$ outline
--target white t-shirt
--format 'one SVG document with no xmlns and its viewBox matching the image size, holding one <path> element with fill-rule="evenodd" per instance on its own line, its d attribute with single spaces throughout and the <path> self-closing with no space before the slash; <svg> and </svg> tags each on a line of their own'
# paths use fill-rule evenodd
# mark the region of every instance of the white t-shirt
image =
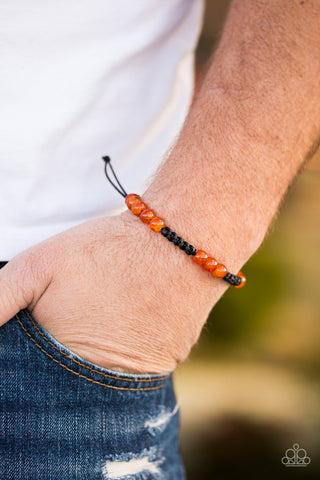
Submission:
<svg viewBox="0 0 320 480">
<path fill-rule="evenodd" d="M 0 12 L 0 260 L 8 260 L 24 249 L 50 236 L 90 219 L 116 213 L 123 209 L 124 200 L 110 185 L 105 178 L 101 156 L 110 155 L 116 172 L 127 191 L 141 193 L 179 133 L 191 102 L 193 90 L 194 51 L 202 24 L 203 0 L 1 0 Z"/>
</svg>

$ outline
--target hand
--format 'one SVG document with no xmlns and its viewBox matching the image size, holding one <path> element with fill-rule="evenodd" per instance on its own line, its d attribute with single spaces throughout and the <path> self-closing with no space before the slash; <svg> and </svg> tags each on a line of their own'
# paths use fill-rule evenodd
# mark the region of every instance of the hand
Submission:
<svg viewBox="0 0 320 480">
<path fill-rule="evenodd" d="M 213 304 L 214 295 L 208 296 L 200 285 L 207 282 L 212 292 L 215 279 L 203 272 L 185 255 L 176 249 L 159 234 L 154 233 L 128 211 L 118 216 L 90 221 L 55 236 L 26 250 L 15 257 L 0 271 L 0 325 L 7 321 L 22 308 L 28 307 L 35 319 L 61 343 L 77 354 L 98 365 L 118 371 L 145 373 L 162 373 L 172 371 L 179 362 L 183 361 L 198 338 L 202 327 Z M 221 296 L 221 288 L 227 288 L 216 279 L 216 297 Z"/>
</svg>

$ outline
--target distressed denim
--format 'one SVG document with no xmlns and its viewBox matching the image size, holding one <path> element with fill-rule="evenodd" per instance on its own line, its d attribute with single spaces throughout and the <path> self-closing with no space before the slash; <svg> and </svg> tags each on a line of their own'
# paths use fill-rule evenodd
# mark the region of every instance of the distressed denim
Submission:
<svg viewBox="0 0 320 480">
<path fill-rule="evenodd" d="M 0 480 L 106 480 L 110 479 L 127 480 L 183 480 L 185 476 L 179 450 L 179 410 L 174 392 L 172 375 L 157 375 L 121 374 L 95 365 L 73 353 L 57 341 L 37 323 L 27 310 L 22 310 L 0 329 Z"/>
</svg>

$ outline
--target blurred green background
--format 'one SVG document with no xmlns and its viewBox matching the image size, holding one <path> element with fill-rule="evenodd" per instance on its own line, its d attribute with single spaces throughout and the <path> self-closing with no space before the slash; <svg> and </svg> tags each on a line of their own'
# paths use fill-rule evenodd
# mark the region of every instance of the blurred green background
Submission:
<svg viewBox="0 0 320 480">
<path fill-rule="evenodd" d="M 320 152 L 318 152 L 290 188 L 277 220 L 258 252 L 250 259 L 243 269 L 247 277 L 247 286 L 241 290 L 229 289 L 212 311 L 201 337 L 190 357 L 175 373 L 176 396 L 180 402 L 182 425 L 181 437 L 182 453 L 186 467 L 188 480 L 226 480 L 238 478 L 257 479 L 284 479 L 296 477 L 310 479 L 320 478 L 320 288 Z M 229 3 L 225 1 L 208 0 L 205 22 L 197 53 L 199 69 L 205 64 L 219 36 Z M 294 443 L 306 450 L 312 462 L 307 467 L 287 468 L 280 460 Z"/>
</svg>

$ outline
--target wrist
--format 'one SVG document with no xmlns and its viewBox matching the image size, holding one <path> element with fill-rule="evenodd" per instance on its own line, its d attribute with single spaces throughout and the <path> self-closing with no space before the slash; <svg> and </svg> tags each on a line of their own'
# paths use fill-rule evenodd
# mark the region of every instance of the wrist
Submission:
<svg viewBox="0 0 320 480">
<path fill-rule="evenodd" d="M 274 198 L 274 206 L 271 198 L 266 189 L 259 190 L 259 178 L 256 182 L 253 177 L 257 175 L 251 161 L 243 155 L 243 149 L 219 144 L 215 139 L 215 146 L 210 150 L 210 155 L 200 148 L 189 148 L 179 145 L 175 148 L 166 164 L 181 165 L 179 173 L 175 178 L 169 175 L 165 178 L 164 171 L 160 172 L 157 178 L 157 185 L 152 184 L 142 197 L 145 202 L 164 220 L 169 227 L 198 249 L 203 249 L 226 265 L 229 271 L 236 274 L 243 265 L 256 250 L 260 246 L 278 204 L 279 198 Z M 192 159 L 193 164 L 190 168 L 191 174 L 185 173 L 184 166 L 184 161 L 187 156 Z"/>
</svg>

